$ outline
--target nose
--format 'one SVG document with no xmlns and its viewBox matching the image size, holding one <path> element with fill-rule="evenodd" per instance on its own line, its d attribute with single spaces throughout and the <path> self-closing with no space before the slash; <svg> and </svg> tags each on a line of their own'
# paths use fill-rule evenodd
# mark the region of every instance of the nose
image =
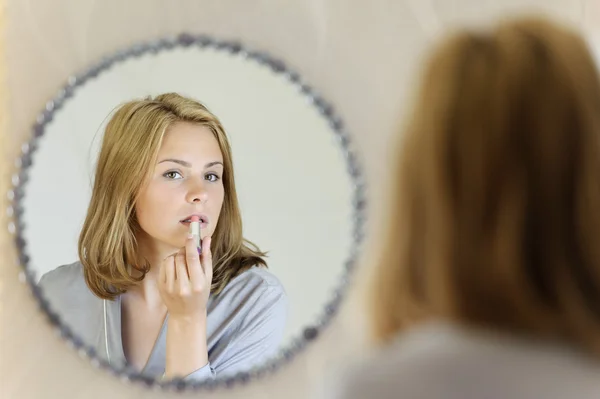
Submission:
<svg viewBox="0 0 600 399">
<path fill-rule="evenodd" d="M 200 180 L 199 179 L 191 182 L 188 189 L 186 201 L 190 203 L 205 203 L 208 198 L 208 192 L 207 192 L 204 179 Z"/>
</svg>

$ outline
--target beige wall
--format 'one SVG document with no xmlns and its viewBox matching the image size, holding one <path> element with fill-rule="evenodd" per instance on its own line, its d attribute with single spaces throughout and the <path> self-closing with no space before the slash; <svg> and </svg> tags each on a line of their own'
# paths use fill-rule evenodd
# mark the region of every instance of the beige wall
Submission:
<svg viewBox="0 0 600 399">
<path fill-rule="evenodd" d="M 61 86 L 69 74 L 80 71 L 106 54 L 134 43 L 185 30 L 241 40 L 250 47 L 271 52 L 297 70 L 335 106 L 349 127 L 362 157 L 370 187 L 370 230 L 376 231 L 382 216 L 377 204 L 384 192 L 383 176 L 388 165 L 387 158 L 381 156 L 403 109 L 417 61 L 431 39 L 447 26 L 464 21 L 484 22 L 513 10 L 546 10 L 580 26 L 597 39 L 600 32 L 600 2 L 568 0 L 361 0 L 256 0 L 252 1 L 162 0 L 12 0 L 0 13 L 0 24 L 6 23 L 6 52 L 0 65 L 0 85 L 4 82 L 5 67 L 8 74 L 9 103 L 0 118 L 2 155 L 9 158 L 0 164 L 0 186 L 4 211 L 8 181 L 18 149 L 27 136 L 36 114 Z M 0 231 L 0 253 L 3 261 L 0 265 L 0 397 L 5 398 L 51 398 L 68 397 L 103 398 L 131 398 L 141 396 L 141 388 L 128 385 L 94 369 L 65 346 L 50 330 L 38 311 L 26 287 L 18 283 L 18 269 L 10 237 L 4 227 Z M 305 398 L 324 373 L 339 361 L 343 353 L 359 353 L 363 349 L 360 298 L 358 286 L 353 286 L 352 296 L 331 328 L 292 364 L 273 377 L 236 390 L 217 393 L 213 397 L 228 398 L 243 394 L 245 398 Z M 361 260 L 361 276 L 367 273 L 370 257 L 368 252 Z M 373 248 L 379 237 L 371 233 L 367 248 Z M 4 105 L 6 92 L 4 86 L 0 92 L 0 106 Z M 143 396 L 149 398 L 166 397 L 156 391 Z M 6 218 L 2 212 L 2 226 L 6 226 Z"/>
</svg>

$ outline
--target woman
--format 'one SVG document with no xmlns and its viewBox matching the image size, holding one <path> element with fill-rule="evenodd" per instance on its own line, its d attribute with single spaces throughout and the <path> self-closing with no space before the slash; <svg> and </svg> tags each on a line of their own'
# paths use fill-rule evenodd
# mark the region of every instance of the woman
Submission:
<svg viewBox="0 0 600 399">
<path fill-rule="evenodd" d="M 462 31 L 443 41 L 426 64 L 414 111 L 408 122 L 393 181 L 390 224 L 379 265 L 375 270 L 369 307 L 374 336 L 382 352 L 348 374 L 327 397 L 360 398 L 596 398 L 600 397 L 600 120 L 600 86 L 598 72 L 586 44 L 576 32 L 539 18 L 525 18 L 500 24 L 490 32 Z"/>
<path fill-rule="evenodd" d="M 287 303 L 285 292 L 278 279 L 267 271 L 263 253 L 242 237 L 242 222 L 235 188 L 231 149 L 220 121 L 200 103 L 170 92 L 151 99 L 128 102 L 120 107 L 107 125 L 98 161 L 91 201 L 79 240 L 79 261 L 56 269 L 44 275 L 40 281 L 42 292 L 67 326 L 99 355 L 118 368 L 127 367 L 152 377 L 181 378 L 198 381 L 243 371 L 263 361 L 277 350 L 284 328 Z M 201 221 L 201 252 L 197 248 L 188 229 L 193 215 Z"/>
</svg>

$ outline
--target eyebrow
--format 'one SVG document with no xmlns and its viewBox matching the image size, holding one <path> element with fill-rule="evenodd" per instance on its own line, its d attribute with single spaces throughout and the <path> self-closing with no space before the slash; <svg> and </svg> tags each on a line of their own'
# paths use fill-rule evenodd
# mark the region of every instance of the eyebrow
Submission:
<svg viewBox="0 0 600 399">
<path fill-rule="evenodd" d="M 171 162 L 176 163 L 188 168 L 192 166 L 189 162 L 177 159 L 169 158 L 167 159 L 162 160 L 158 163 Z M 220 161 L 212 161 L 214 162 L 210 162 L 205 165 L 205 168 L 209 168 L 216 165 L 220 165 L 223 166 L 223 163 Z"/>
</svg>

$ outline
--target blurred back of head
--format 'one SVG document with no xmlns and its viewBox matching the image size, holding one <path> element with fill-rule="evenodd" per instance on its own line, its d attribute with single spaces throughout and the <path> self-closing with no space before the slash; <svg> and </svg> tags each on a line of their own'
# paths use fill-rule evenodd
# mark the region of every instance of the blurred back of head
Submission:
<svg viewBox="0 0 600 399">
<path fill-rule="evenodd" d="M 560 339 L 588 349 L 600 350 L 600 89 L 597 68 L 584 40 L 575 32 L 542 18 L 532 17 L 503 22 L 490 31 L 464 30 L 446 38 L 436 47 L 424 67 L 415 105 L 398 147 L 398 163 L 393 175 L 392 204 L 382 257 L 372 285 L 371 308 L 375 338 L 382 343 L 408 325 L 433 317 L 534 336 Z"/>
</svg>

